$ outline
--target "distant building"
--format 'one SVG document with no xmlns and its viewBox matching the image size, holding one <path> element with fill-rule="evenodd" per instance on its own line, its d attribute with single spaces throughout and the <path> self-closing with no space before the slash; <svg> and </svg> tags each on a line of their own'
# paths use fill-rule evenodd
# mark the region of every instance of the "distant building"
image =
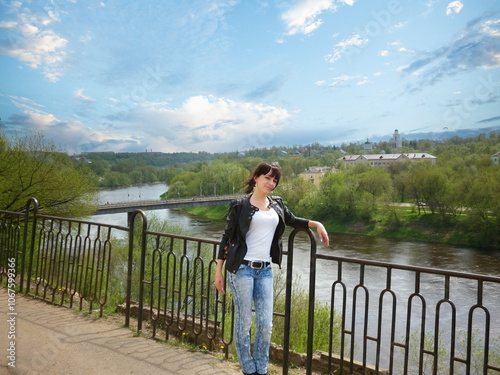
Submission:
<svg viewBox="0 0 500 375">
<path fill-rule="evenodd" d="M 341 161 L 346 164 L 365 163 L 370 163 L 370 165 L 377 167 L 386 166 L 389 164 L 408 160 L 413 161 L 423 161 L 421 160 L 429 161 L 435 164 L 436 157 L 432 155 L 425 153 L 403 153 L 399 154 L 376 154 L 354 155 L 347 155 L 343 157 L 337 159 L 337 161 Z"/>
<path fill-rule="evenodd" d="M 365 151 L 372 151 L 373 149 L 373 145 L 367 138 L 367 140 L 363 145 L 364 152 Z"/>
<path fill-rule="evenodd" d="M 307 181 L 309 181 L 318 187 L 320 186 L 320 183 L 322 178 L 327 171 L 332 170 L 332 168 L 330 167 L 310 167 L 305 171 L 299 174 L 299 176 Z"/>
<path fill-rule="evenodd" d="M 77 161 L 83 163 L 91 164 L 93 162 L 90 160 L 85 156 L 71 156 L 71 159 L 75 161 Z"/>
<path fill-rule="evenodd" d="M 491 154 L 491 158 L 494 164 L 498 165 L 499 163 L 500 156 L 500 152 L 498 152 L 496 153 L 492 155 Z"/>
<path fill-rule="evenodd" d="M 399 131 L 396 129 L 394 132 L 394 134 L 390 141 L 391 150 L 392 149 L 398 149 L 402 147 L 402 140 L 400 136 Z"/>
</svg>

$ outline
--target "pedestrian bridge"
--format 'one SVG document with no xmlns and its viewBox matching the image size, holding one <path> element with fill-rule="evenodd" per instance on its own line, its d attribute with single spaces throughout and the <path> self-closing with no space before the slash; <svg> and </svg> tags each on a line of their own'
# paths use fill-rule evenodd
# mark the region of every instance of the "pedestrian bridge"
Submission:
<svg viewBox="0 0 500 375">
<path fill-rule="evenodd" d="M 92 215 L 113 214 L 126 212 L 131 213 L 139 209 L 145 211 L 166 209 L 173 208 L 190 207 L 205 206 L 224 205 L 229 204 L 232 200 L 243 197 L 243 195 L 226 195 L 222 196 L 198 197 L 160 200 L 145 200 L 129 202 L 107 203 L 98 205 L 97 209 Z"/>
</svg>

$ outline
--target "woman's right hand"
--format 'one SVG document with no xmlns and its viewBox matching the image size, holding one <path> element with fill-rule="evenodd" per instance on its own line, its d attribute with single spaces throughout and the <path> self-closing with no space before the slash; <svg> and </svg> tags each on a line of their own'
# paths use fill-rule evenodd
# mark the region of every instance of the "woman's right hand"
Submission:
<svg viewBox="0 0 500 375">
<path fill-rule="evenodd" d="M 217 265 L 215 273 L 215 279 L 214 284 L 216 288 L 221 294 L 225 294 L 224 283 L 224 276 L 222 271 L 224 260 L 220 259 L 219 259 L 217 263 Z"/>
<path fill-rule="evenodd" d="M 225 294 L 224 283 L 224 279 L 223 275 L 221 271 L 217 270 L 215 275 L 215 279 L 214 284 L 216 288 L 221 294 Z"/>
</svg>

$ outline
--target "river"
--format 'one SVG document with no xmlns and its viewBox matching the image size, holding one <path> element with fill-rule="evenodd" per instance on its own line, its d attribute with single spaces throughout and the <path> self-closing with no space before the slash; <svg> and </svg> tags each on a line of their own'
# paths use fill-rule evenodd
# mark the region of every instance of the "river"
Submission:
<svg viewBox="0 0 500 375">
<path fill-rule="evenodd" d="M 500 253 L 463 247 L 456 247 L 439 244 L 394 240 L 386 238 L 355 235 L 331 234 L 331 247 L 318 249 L 321 253 L 360 259 L 373 260 L 403 265 L 408 265 L 495 276 L 500 276 Z M 146 212 L 148 218 L 154 216 L 159 219 L 168 221 L 169 224 L 186 228 L 186 235 L 208 239 L 220 239 L 225 222 L 202 219 L 179 211 L 166 209 Z M 112 203 L 156 199 L 168 189 L 164 184 L 158 184 L 101 191 L 99 197 L 99 203 Z M 296 239 L 294 255 L 294 273 L 302 275 L 304 287 L 308 281 L 310 244 L 309 240 L 300 234 Z M 332 265 L 318 262 L 316 292 L 317 301 L 329 302 L 332 282 L 329 278 L 333 277 L 336 271 Z M 92 221 L 108 224 L 127 226 L 127 213 L 108 215 L 98 215 L 92 218 Z M 471 285 L 469 289 L 462 287 L 451 292 L 460 294 L 456 300 L 459 305 L 469 306 L 474 303 L 475 293 L 475 285 Z M 405 291 L 411 293 L 415 290 L 413 277 L 398 275 L 394 272 L 392 284 L 401 284 Z M 496 289 L 488 292 L 488 303 L 493 303 L 492 310 L 495 316 L 492 322 L 500 321 L 497 315 L 500 311 L 500 290 Z M 381 284 L 384 289 L 385 275 L 380 275 L 372 269 L 367 268 L 365 284 L 370 285 Z M 498 325 L 491 327 L 491 337 L 497 340 L 500 338 L 500 329 Z M 347 281 L 352 284 L 359 282 L 359 274 L 355 272 L 353 278 Z M 429 289 L 440 289 L 431 282 L 424 288 Z M 436 300 L 443 297 L 443 290 L 436 292 Z"/>
<path fill-rule="evenodd" d="M 440 244 L 393 240 L 388 238 L 336 234 L 331 236 L 331 243 L 329 250 L 335 255 L 407 265 L 413 265 L 465 272 L 476 273 L 496 276 L 500 276 L 500 253 L 463 247 L 457 247 Z M 154 216 L 159 219 L 168 221 L 172 225 L 184 227 L 189 234 L 201 238 L 219 239 L 224 227 L 224 223 L 196 217 L 176 210 L 165 209 L 145 212 L 148 217 Z M 109 190 L 104 190 L 99 193 L 99 204 L 107 202 L 112 203 L 157 199 L 168 189 L 163 183 L 139 187 L 132 187 Z M 127 226 L 127 217 L 125 213 L 105 215 L 95 215 L 91 221 L 123 226 Z M 304 256 L 308 257 L 309 249 L 305 241 L 298 237 L 298 243 L 302 243 L 307 246 L 298 246 L 299 251 L 295 256 L 297 260 L 304 260 Z"/>
</svg>

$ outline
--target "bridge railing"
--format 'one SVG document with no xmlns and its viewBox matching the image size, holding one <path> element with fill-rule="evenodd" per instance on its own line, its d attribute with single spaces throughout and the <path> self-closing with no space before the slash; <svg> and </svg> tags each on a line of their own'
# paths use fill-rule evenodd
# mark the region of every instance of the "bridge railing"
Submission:
<svg viewBox="0 0 500 375">
<path fill-rule="evenodd" d="M 127 228 L 39 214 L 37 200 L 31 199 L 24 213 L 0 211 L 0 281 L 5 282 L 11 258 L 16 260 L 16 283 L 19 291 L 54 304 L 102 313 L 107 306 L 114 308 L 124 300 L 125 325 L 130 326 L 132 317 L 137 317 L 137 331 L 150 331 L 151 337 L 166 338 L 173 336 L 228 355 L 233 341 L 232 330 L 234 319 L 230 293 L 220 296 L 212 285 L 218 242 L 214 241 L 149 231 L 145 212 L 135 211 Z M 309 272 L 308 341 L 304 364 L 309 375 L 313 368 L 330 373 L 357 374 L 471 373 L 500 374 L 499 330 L 500 326 L 500 278 L 496 277 L 338 257 L 317 251 L 314 235 L 307 229 L 311 244 Z M 285 311 L 277 311 L 274 318 L 282 320 L 284 328 L 282 359 L 285 363 L 296 362 L 298 357 L 292 356 L 289 332 L 294 322 L 290 320 L 298 306 L 293 303 L 292 287 L 295 277 L 293 255 L 297 231 L 291 232 L 286 253 L 286 296 Z M 331 285 L 329 308 L 330 325 L 318 327 L 315 318 L 317 280 Z M 318 346 L 314 331 L 328 335 L 326 347 Z M 283 374 L 289 373 L 285 364 Z"/>
<path fill-rule="evenodd" d="M 131 201 L 99 204 L 96 211 L 94 213 L 95 215 L 104 214 L 126 212 L 132 213 L 134 211 L 138 209 L 145 210 L 154 210 L 172 208 L 195 206 L 220 205 L 228 203 L 235 199 L 243 197 L 241 194 L 233 194 L 235 195 L 212 196 L 208 196 L 185 198 L 181 198 L 149 200 Z"/>
</svg>

